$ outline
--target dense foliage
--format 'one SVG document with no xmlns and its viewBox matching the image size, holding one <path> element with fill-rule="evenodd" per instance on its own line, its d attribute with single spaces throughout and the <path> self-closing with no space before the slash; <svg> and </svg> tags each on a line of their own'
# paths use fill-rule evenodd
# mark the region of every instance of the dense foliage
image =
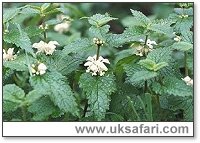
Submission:
<svg viewBox="0 0 200 143">
<path fill-rule="evenodd" d="M 168 15 L 163 17 L 154 11 L 154 15 L 147 16 L 138 10 L 130 9 L 122 9 L 131 15 L 120 17 L 116 14 L 100 13 L 89 15 L 88 9 L 91 8 L 89 4 L 49 3 L 43 3 L 25 4 L 10 6 L 4 3 L 3 16 L 3 117 L 4 121 L 193 121 L 193 28 L 193 4 L 189 3 L 185 3 L 169 4 Z M 114 32 L 113 28 L 119 25 L 125 29 L 121 32 Z"/>
</svg>

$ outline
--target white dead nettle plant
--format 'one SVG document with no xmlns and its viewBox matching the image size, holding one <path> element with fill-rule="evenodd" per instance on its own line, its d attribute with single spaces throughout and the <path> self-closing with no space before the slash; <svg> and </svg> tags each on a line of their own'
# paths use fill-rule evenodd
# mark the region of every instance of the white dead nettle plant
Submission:
<svg viewBox="0 0 200 143">
<path fill-rule="evenodd" d="M 33 75 L 42 75 L 46 73 L 47 68 L 45 64 L 39 62 L 36 64 L 32 64 L 31 67 L 31 71 Z"/>
<path fill-rule="evenodd" d="M 71 22 L 69 21 L 70 17 L 69 16 L 59 15 L 57 16 L 57 20 L 62 21 L 62 23 L 60 23 L 54 26 L 54 30 L 58 32 L 59 33 L 61 33 L 69 31 L 70 25 L 71 27 Z"/>
<path fill-rule="evenodd" d="M 192 86 L 193 86 L 193 79 L 192 79 L 188 76 L 184 77 L 186 78 L 181 78 L 187 85 Z"/>
<path fill-rule="evenodd" d="M 6 51 L 7 50 L 3 49 L 3 60 L 5 61 L 9 61 L 13 60 L 18 56 L 14 54 L 14 48 L 10 48 Z"/>
<path fill-rule="evenodd" d="M 55 50 L 57 45 L 58 45 L 60 44 L 56 41 L 50 41 L 49 43 L 43 42 L 45 41 L 41 41 L 38 43 L 34 43 L 32 46 L 32 47 L 37 49 L 36 55 L 38 53 L 45 53 L 47 55 L 52 55 Z"/>
<path fill-rule="evenodd" d="M 93 57 L 89 56 L 87 59 L 87 62 L 83 65 L 87 67 L 86 73 L 87 72 L 93 73 L 92 74 L 92 76 L 100 74 L 98 75 L 103 76 L 108 69 L 105 65 L 104 63 L 110 64 L 109 60 L 108 59 L 104 59 L 101 55 L 97 60 L 96 57 L 98 56 L 94 55 Z"/>
<path fill-rule="evenodd" d="M 135 54 L 140 56 L 144 56 L 145 55 L 149 52 L 153 50 L 153 45 L 157 45 L 158 44 L 154 41 L 149 40 L 151 39 L 147 39 L 146 44 L 147 48 L 143 45 L 139 45 L 135 47 L 136 49 L 136 53 Z M 142 39 L 138 40 L 143 43 L 146 42 Z"/>
</svg>

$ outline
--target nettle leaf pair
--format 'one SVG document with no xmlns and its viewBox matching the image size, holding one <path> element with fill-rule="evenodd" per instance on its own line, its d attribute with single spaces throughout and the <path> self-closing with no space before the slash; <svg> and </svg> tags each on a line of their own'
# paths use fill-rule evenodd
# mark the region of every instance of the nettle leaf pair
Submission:
<svg viewBox="0 0 200 143">
<path fill-rule="evenodd" d="M 19 8 L 5 11 L 3 22 L 6 29 L 3 36 L 4 46 L 7 50 L 9 45 L 14 47 L 13 51 L 5 50 L 5 57 L 10 60 L 4 60 L 3 67 L 4 76 L 3 99 L 4 104 L 5 120 L 42 121 L 49 121 L 53 120 L 66 121 L 172 121 L 176 120 L 190 121 L 193 119 L 192 112 L 193 108 L 192 104 L 193 98 L 193 80 L 189 77 L 193 77 L 193 62 L 192 58 L 193 50 L 193 44 L 190 35 L 192 32 L 192 20 L 191 7 L 183 9 L 187 13 L 188 17 L 184 15 L 182 9 L 175 9 L 175 13 L 171 15 L 166 19 L 150 19 L 141 12 L 131 9 L 132 17 L 131 25 L 128 25 L 121 34 L 113 34 L 110 30 L 109 22 L 115 20 L 121 20 L 110 16 L 108 13 L 104 14 L 96 14 L 90 17 L 84 17 L 81 19 L 87 19 L 90 26 L 84 37 L 78 37 L 67 43 L 54 40 L 57 36 L 66 38 L 67 32 L 70 28 L 66 20 L 71 18 L 61 17 L 60 23 L 56 20 L 46 20 L 47 16 L 51 18 L 51 14 L 63 13 L 64 9 L 55 7 L 50 4 L 44 4 L 40 6 L 29 5 Z M 42 23 L 43 28 L 36 26 L 23 27 L 23 20 L 16 19 L 19 15 L 23 15 L 28 10 L 32 18 L 38 17 L 34 20 Z M 47 23 L 52 25 L 57 33 L 52 35 L 51 28 L 45 28 Z M 175 116 L 184 116 L 180 119 Z M 13 52 L 21 51 L 14 55 Z M 188 28 L 183 30 L 183 26 Z M 56 25 L 64 23 L 64 25 Z"/>
</svg>

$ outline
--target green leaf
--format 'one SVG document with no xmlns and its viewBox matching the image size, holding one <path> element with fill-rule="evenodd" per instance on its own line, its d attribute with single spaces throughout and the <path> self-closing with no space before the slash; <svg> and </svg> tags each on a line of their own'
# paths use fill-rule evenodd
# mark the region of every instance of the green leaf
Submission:
<svg viewBox="0 0 200 143">
<path fill-rule="evenodd" d="M 42 34 L 42 29 L 41 29 L 37 26 L 30 26 L 26 27 L 24 31 L 26 31 L 24 32 L 28 34 L 27 35 L 31 38 L 35 36 L 38 36 Z"/>
<path fill-rule="evenodd" d="M 4 9 L 3 14 L 3 23 L 5 23 L 11 20 L 12 19 L 19 13 L 20 9 L 18 8 L 11 8 L 7 9 Z"/>
<path fill-rule="evenodd" d="M 159 74 L 153 71 L 150 71 L 138 65 L 134 64 L 135 65 L 125 65 L 124 68 L 127 76 L 126 81 L 132 84 L 133 85 L 139 86 L 143 85 L 144 81 L 149 80 L 157 76 Z"/>
<path fill-rule="evenodd" d="M 97 14 L 93 15 L 93 16 L 88 18 L 88 22 L 92 25 L 98 27 L 100 27 L 104 25 L 110 21 L 115 20 L 117 20 L 117 18 L 114 18 L 110 16 L 110 15 L 106 13 L 105 15 Z"/>
<path fill-rule="evenodd" d="M 130 41 L 135 41 L 142 37 L 143 36 L 145 29 L 144 27 L 140 26 L 133 26 L 126 28 L 124 32 L 125 33 L 119 34 L 109 34 L 109 35 L 106 41 L 110 44 L 108 45 L 112 45 L 114 47 L 120 47 L 125 44 L 132 42 Z"/>
<path fill-rule="evenodd" d="M 185 96 L 192 96 L 193 94 L 192 87 L 187 85 L 186 84 L 185 82 L 180 79 L 178 79 L 175 77 L 165 77 L 162 84 L 158 83 L 153 83 L 152 86 L 152 90 L 157 93 L 160 94 L 167 94 L 171 95 L 184 97 Z"/>
<path fill-rule="evenodd" d="M 9 61 L 5 61 L 3 62 L 3 66 L 9 68 L 13 70 L 20 71 L 28 71 L 27 61 L 26 60 L 26 56 L 24 55 L 20 55 L 18 56 L 17 56 L 15 60 Z"/>
<path fill-rule="evenodd" d="M 153 117 L 152 104 L 152 95 L 148 93 L 145 93 L 144 102 L 144 103 L 146 106 L 145 105 L 146 109 L 146 113 L 147 119 L 149 121 L 153 121 Z"/>
<path fill-rule="evenodd" d="M 150 20 L 150 19 L 145 16 L 142 12 L 130 9 L 133 16 L 134 16 L 134 18 L 135 22 L 136 20 L 135 25 L 141 25 L 146 27 L 151 21 Z"/>
<path fill-rule="evenodd" d="M 101 27 L 96 28 L 98 27 L 92 26 L 89 28 L 89 34 L 91 38 L 98 38 L 102 40 L 105 40 L 106 35 L 109 31 L 110 26 L 109 25 L 105 25 Z"/>
<path fill-rule="evenodd" d="M 158 74 L 156 72 L 146 71 L 137 71 L 139 72 L 135 72 L 131 77 L 128 78 L 130 79 L 128 79 L 131 84 L 138 83 L 139 82 L 148 80 L 153 78 L 157 76 Z"/>
<path fill-rule="evenodd" d="M 137 63 L 140 65 L 150 70 L 154 70 L 154 68 L 156 64 L 155 62 L 149 59 L 143 59 L 145 60 L 141 60 Z"/>
<path fill-rule="evenodd" d="M 47 9 L 50 5 L 52 3 L 45 3 L 41 5 L 41 11 L 43 11 Z"/>
<path fill-rule="evenodd" d="M 147 55 L 147 58 L 151 60 L 156 62 L 157 63 L 164 62 L 169 63 L 171 58 L 171 54 L 172 52 L 171 48 L 163 47 L 165 48 L 159 48 L 152 51 Z"/>
<path fill-rule="evenodd" d="M 48 72 L 41 76 L 34 76 L 30 78 L 30 82 L 32 86 L 33 86 L 35 90 L 38 90 L 49 95 L 51 99 L 54 103 L 56 105 L 62 110 L 66 112 L 70 112 L 73 115 L 78 115 L 78 110 L 74 95 L 70 87 L 66 82 L 65 80 L 66 78 L 59 73 L 57 72 Z"/>
<path fill-rule="evenodd" d="M 85 52 L 93 47 L 92 42 L 93 41 L 85 38 L 83 39 L 79 39 L 65 46 L 63 50 L 63 53 L 67 55 L 67 54 L 72 53 L 81 53 Z"/>
<path fill-rule="evenodd" d="M 7 100 L 3 101 L 3 112 L 12 112 L 16 111 L 19 106 L 19 105 L 20 104 L 9 101 L 5 101 Z"/>
<path fill-rule="evenodd" d="M 47 120 L 49 116 L 55 112 L 56 108 L 55 106 L 48 96 L 47 97 L 43 97 L 38 100 L 34 101 L 36 102 L 33 102 L 31 106 L 29 106 L 28 111 L 32 113 L 33 113 L 33 115 L 32 120 L 37 121 L 42 121 Z"/>
<path fill-rule="evenodd" d="M 153 61 L 147 58 L 148 59 L 140 60 L 138 63 L 138 64 L 148 69 L 148 70 L 152 70 L 156 72 L 157 71 L 164 67 L 168 66 L 168 63 L 164 62 L 161 62 L 157 64 Z"/>
<path fill-rule="evenodd" d="M 177 97 L 172 96 L 168 97 L 168 103 L 170 107 L 170 109 L 175 111 L 178 110 L 182 109 L 183 111 L 184 121 L 190 121 L 190 122 L 194 120 L 193 117 L 193 100 L 192 96 L 184 97 Z"/>
<path fill-rule="evenodd" d="M 89 108 L 88 113 L 87 111 L 86 116 L 92 116 L 99 121 L 105 118 L 106 110 L 110 109 L 109 108 L 110 96 L 116 89 L 115 78 L 113 74 L 109 74 L 101 77 L 94 77 L 90 74 L 89 73 L 85 73 L 81 75 L 79 82 L 80 88 L 84 89 L 83 90 L 86 94 L 88 100 Z"/>
<path fill-rule="evenodd" d="M 45 95 L 46 94 L 41 92 L 43 91 L 35 90 L 33 90 L 29 92 L 26 96 L 26 103 L 27 101 L 29 105 L 30 104 L 41 98 L 41 97 Z"/>
<path fill-rule="evenodd" d="M 191 96 L 181 97 L 183 96 L 175 96 L 163 95 L 161 96 L 160 97 L 160 102 L 162 106 L 161 107 L 165 109 L 176 111 L 178 110 L 182 110 L 183 112 L 183 121 L 193 121 L 193 97 Z"/>
<path fill-rule="evenodd" d="M 22 103 L 25 97 L 25 94 L 23 90 L 19 87 L 14 84 L 8 84 L 4 86 L 3 89 L 3 99 L 4 101 L 8 101 L 20 104 L 21 103 Z"/>
<path fill-rule="evenodd" d="M 172 46 L 172 48 L 178 50 L 183 51 L 187 51 L 191 49 L 193 49 L 193 45 L 187 42 L 176 42 L 178 43 L 174 43 Z"/>
<path fill-rule="evenodd" d="M 47 66 L 49 70 L 53 71 L 55 70 L 59 72 L 63 75 L 67 75 L 79 68 L 79 66 L 85 59 L 82 58 L 78 55 L 71 55 L 73 56 L 63 54 L 62 51 L 58 50 L 50 57 L 47 57 L 46 55 L 41 58 L 40 61 L 46 63 Z"/>
<path fill-rule="evenodd" d="M 32 48 L 31 42 L 26 32 L 24 32 L 21 28 L 19 24 L 16 24 L 17 28 L 11 30 L 7 33 L 4 35 L 4 39 L 3 39 L 5 42 L 15 44 L 16 46 L 21 48 L 25 50 L 30 53 L 33 53 L 33 49 Z"/>
<path fill-rule="evenodd" d="M 161 63 L 156 64 L 153 69 L 155 70 L 153 71 L 157 71 L 169 65 L 167 64 L 169 63 L 163 62 L 159 62 Z"/>
<path fill-rule="evenodd" d="M 153 21 L 151 25 L 150 26 L 149 30 L 151 30 L 157 33 L 165 34 L 169 36 L 171 36 L 173 32 L 173 28 L 169 26 L 173 23 L 167 19 L 167 20 L 160 19 L 162 20 L 157 20 Z"/>
</svg>

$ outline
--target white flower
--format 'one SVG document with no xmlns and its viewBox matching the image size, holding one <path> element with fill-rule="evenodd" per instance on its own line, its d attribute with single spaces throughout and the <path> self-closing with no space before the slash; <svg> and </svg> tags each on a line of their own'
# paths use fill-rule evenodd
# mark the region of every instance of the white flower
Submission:
<svg viewBox="0 0 200 143">
<path fill-rule="evenodd" d="M 193 79 L 192 79 L 188 76 L 184 77 L 186 78 L 181 78 L 186 84 L 192 86 L 193 84 Z"/>
<path fill-rule="evenodd" d="M 148 46 L 145 47 L 144 45 L 140 45 L 135 47 L 136 49 L 136 53 L 135 54 L 140 56 L 147 55 L 147 53 L 153 50 L 153 45 L 157 45 L 158 44 L 154 41 L 149 40 L 151 39 L 147 39 L 146 44 Z M 142 39 L 138 40 L 143 43 L 146 42 Z"/>
<path fill-rule="evenodd" d="M 14 48 L 9 48 L 7 51 L 7 53 L 3 48 L 3 60 L 7 61 L 12 60 L 14 60 L 16 57 L 16 55 L 14 55 Z"/>
<path fill-rule="evenodd" d="M 69 31 L 69 30 L 71 23 L 69 21 L 65 21 L 65 22 L 58 24 L 54 26 L 54 30 L 58 32 L 59 33 L 61 33 Z"/>
<path fill-rule="evenodd" d="M 58 24 L 54 26 L 54 30 L 60 33 L 66 32 L 69 31 L 70 25 L 71 27 L 71 22 L 70 21 L 66 21 L 70 19 L 70 17 L 69 16 L 61 15 L 57 15 L 57 20 L 59 21 L 63 21 L 63 22 Z"/>
<path fill-rule="evenodd" d="M 42 75 L 46 73 L 47 68 L 45 64 L 41 63 L 40 63 L 36 66 L 33 64 L 32 63 L 31 70 L 31 71 L 33 74 L 33 75 L 37 74 L 35 75 Z"/>
<path fill-rule="evenodd" d="M 153 45 L 157 45 L 158 44 L 154 41 L 151 41 L 149 38 L 146 43 L 147 46 L 151 49 L 153 49 Z"/>
<path fill-rule="evenodd" d="M 32 46 L 32 47 L 37 49 L 36 55 L 38 53 L 45 53 L 47 55 L 52 55 L 55 50 L 57 44 L 58 45 L 60 44 L 56 41 L 50 41 L 49 43 L 43 42 L 45 41 L 41 41 L 38 43 L 34 43 Z"/>
<path fill-rule="evenodd" d="M 106 42 L 102 40 L 97 38 L 93 38 L 93 43 L 97 45 L 98 46 L 104 46 L 102 45 Z"/>
<path fill-rule="evenodd" d="M 44 75 L 42 74 L 46 73 L 47 68 L 45 64 L 41 63 L 38 65 L 38 71 L 40 75 Z"/>
<path fill-rule="evenodd" d="M 42 23 L 39 27 L 39 29 L 46 30 L 48 29 L 48 24 L 43 25 Z"/>
<path fill-rule="evenodd" d="M 179 42 L 180 42 L 182 38 L 180 36 L 176 36 L 174 39 L 174 41 Z"/>
<path fill-rule="evenodd" d="M 87 59 L 87 62 L 83 65 L 86 66 L 87 66 L 87 68 L 86 72 L 88 72 L 92 73 L 92 76 L 100 74 L 98 75 L 103 76 L 108 69 L 105 65 L 104 63 L 110 64 L 109 60 L 108 59 L 104 59 L 101 55 L 98 59 L 97 61 L 96 59 L 96 55 L 92 56 L 94 57 L 89 56 Z"/>
</svg>

